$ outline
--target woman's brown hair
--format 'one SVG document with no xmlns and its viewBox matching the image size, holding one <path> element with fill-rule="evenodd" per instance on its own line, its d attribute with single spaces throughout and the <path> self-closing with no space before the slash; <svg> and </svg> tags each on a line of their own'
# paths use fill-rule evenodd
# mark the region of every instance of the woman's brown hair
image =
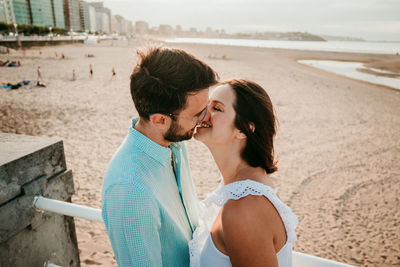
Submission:
<svg viewBox="0 0 400 267">
<path fill-rule="evenodd" d="M 222 83 L 229 84 L 236 95 L 236 100 L 233 105 L 236 115 L 234 123 L 236 128 L 243 132 L 247 137 L 247 142 L 241 154 L 242 158 L 252 167 L 262 167 L 268 173 L 274 173 L 277 169 L 276 162 L 274 159 L 274 153 L 273 140 L 276 133 L 276 120 L 271 100 L 266 92 L 261 86 L 254 82 L 244 79 L 234 79 Z"/>
</svg>

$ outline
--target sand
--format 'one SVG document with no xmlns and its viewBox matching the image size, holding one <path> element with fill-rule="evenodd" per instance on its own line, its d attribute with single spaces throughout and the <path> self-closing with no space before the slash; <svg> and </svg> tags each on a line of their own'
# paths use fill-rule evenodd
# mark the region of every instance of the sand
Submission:
<svg viewBox="0 0 400 267">
<path fill-rule="evenodd" d="M 175 44 L 170 46 L 179 47 L 191 52 L 208 63 L 219 72 L 222 80 L 233 78 L 248 78 L 261 84 L 271 96 L 279 122 L 275 151 L 279 161 L 279 171 L 273 175 L 280 196 L 299 217 L 298 240 L 294 245 L 295 250 L 359 266 L 395 266 L 400 264 L 400 91 L 379 86 L 333 74 L 297 63 L 296 59 L 328 59 L 379 63 L 397 60 L 396 56 L 286 50 L 205 45 Z M 10 59 L 21 60 L 22 66 L 18 68 L 0 68 L 0 82 L 16 82 L 26 79 L 35 79 L 37 66 L 41 66 L 42 76 L 49 87 L 13 90 L 0 89 L 0 132 L 56 137 L 64 141 L 67 165 L 73 172 L 76 192 L 72 202 L 100 208 L 102 180 L 107 164 L 127 133 L 130 118 L 137 115 L 131 100 L 129 90 L 129 75 L 136 62 L 136 49 L 154 43 L 146 40 L 126 41 L 104 41 L 97 45 L 75 45 L 41 48 L 41 56 L 38 49 L 28 49 L 25 59 L 18 51 L 8 55 L 0 55 L 0 60 Z M 112 250 L 103 224 L 76 219 L 77 233 L 82 265 L 116 266 Z M 203 198 L 218 186 L 219 173 L 206 147 L 192 139 L 188 144 L 192 171 L 199 197 Z M 66 60 L 55 59 L 54 52 L 65 54 Z M 89 77 L 89 64 L 93 64 L 94 78 Z M 76 81 L 71 81 L 73 68 L 77 75 Z M 116 77 L 112 79 L 112 66 L 116 71 Z M 93 58 L 84 57 L 89 53 L 95 54 Z M 222 56 L 208 59 L 209 54 Z"/>
<path fill-rule="evenodd" d="M 388 60 L 373 60 L 366 64 L 367 67 L 375 68 L 379 68 L 385 70 L 393 72 L 400 72 L 400 56 L 397 56 L 397 58 Z"/>
</svg>

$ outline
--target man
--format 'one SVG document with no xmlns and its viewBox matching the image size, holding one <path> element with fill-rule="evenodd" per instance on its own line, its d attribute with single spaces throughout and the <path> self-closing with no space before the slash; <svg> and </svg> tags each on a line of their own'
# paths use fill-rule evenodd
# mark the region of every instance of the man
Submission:
<svg viewBox="0 0 400 267">
<path fill-rule="evenodd" d="M 102 212 L 107 231 L 119 266 L 189 266 L 188 241 L 192 239 L 192 234 L 198 224 L 197 197 L 190 173 L 186 147 L 181 141 L 191 139 L 197 125 L 206 117 L 209 87 L 217 83 L 217 74 L 207 65 L 188 53 L 177 49 L 153 48 L 145 53 L 139 53 L 140 61 L 131 75 L 131 95 L 140 119 L 132 119 L 128 135 L 109 164 L 103 184 L 103 203 Z"/>
</svg>

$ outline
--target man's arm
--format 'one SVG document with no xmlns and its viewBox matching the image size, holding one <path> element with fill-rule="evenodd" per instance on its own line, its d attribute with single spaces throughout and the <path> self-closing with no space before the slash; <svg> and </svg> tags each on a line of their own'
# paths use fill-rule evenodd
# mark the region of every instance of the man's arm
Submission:
<svg viewBox="0 0 400 267">
<path fill-rule="evenodd" d="M 119 266 L 162 266 L 161 247 L 159 236 L 159 229 L 161 222 L 158 208 L 152 197 L 141 189 L 129 184 L 118 184 L 110 187 L 104 194 L 103 207 L 103 211 L 105 214 L 107 231 Z"/>
</svg>

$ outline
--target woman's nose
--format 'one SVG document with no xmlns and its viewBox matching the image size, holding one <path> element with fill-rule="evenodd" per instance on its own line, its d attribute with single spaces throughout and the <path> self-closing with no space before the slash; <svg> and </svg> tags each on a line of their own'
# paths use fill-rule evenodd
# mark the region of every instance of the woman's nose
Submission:
<svg viewBox="0 0 400 267">
<path fill-rule="evenodd" d="M 199 125 L 204 121 L 208 121 L 210 117 L 209 118 L 209 113 L 210 113 L 208 109 L 209 107 L 207 106 L 204 111 L 204 113 L 201 118 L 198 119 L 197 124 L 198 125 Z"/>
<path fill-rule="evenodd" d="M 203 121 L 209 121 L 211 116 L 210 107 L 208 104 L 206 111 L 208 111 L 206 113 Z"/>
</svg>

